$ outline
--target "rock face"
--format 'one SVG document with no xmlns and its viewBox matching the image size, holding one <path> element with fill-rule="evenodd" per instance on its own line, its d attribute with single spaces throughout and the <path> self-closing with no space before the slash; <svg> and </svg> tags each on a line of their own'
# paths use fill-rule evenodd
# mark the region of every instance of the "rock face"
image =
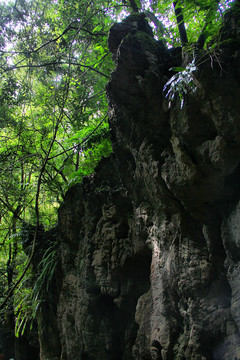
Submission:
<svg viewBox="0 0 240 360">
<path fill-rule="evenodd" d="M 223 360 L 240 359 L 240 177 L 240 75 L 239 20 L 231 14 L 226 18 L 227 30 L 222 31 L 222 39 L 231 38 L 231 44 L 217 53 L 210 53 L 199 60 L 200 65 L 196 73 L 197 91 L 187 96 L 181 110 L 178 99 L 168 109 L 168 102 L 163 95 L 163 87 L 170 75 L 169 68 L 181 62 L 179 50 L 169 51 L 161 42 L 157 42 L 143 16 L 134 15 L 121 24 L 114 25 L 110 32 L 109 45 L 117 64 L 107 88 L 109 103 L 109 118 L 113 142 L 113 155 L 101 162 L 96 170 L 96 174 L 69 190 L 59 212 L 58 236 L 61 280 L 55 289 L 53 310 L 48 308 L 44 313 L 40 331 L 41 359 L 84 360 L 202 360 L 207 359 Z M 51 329 L 59 329 L 51 334 Z"/>
</svg>

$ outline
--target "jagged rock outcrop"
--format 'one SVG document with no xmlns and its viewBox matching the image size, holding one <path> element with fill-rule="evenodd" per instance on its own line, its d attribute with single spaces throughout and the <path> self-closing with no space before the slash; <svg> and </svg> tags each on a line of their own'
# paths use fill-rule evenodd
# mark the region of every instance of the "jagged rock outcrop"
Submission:
<svg viewBox="0 0 240 360">
<path fill-rule="evenodd" d="M 58 234 L 61 280 L 53 290 L 57 301 L 49 324 L 46 310 L 40 338 L 42 360 L 53 360 L 54 356 L 63 360 L 131 360 L 199 360 L 210 359 L 223 360 L 240 359 L 240 277 L 240 202 L 240 75 L 239 20 L 237 12 L 226 17 L 227 29 L 222 31 L 222 39 L 228 38 L 232 40 L 216 54 L 207 54 L 196 72 L 196 78 L 200 85 L 194 94 L 189 93 L 181 110 L 178 101 L 169 108 L 163 93 L 163 87 L 170 75 L 169 68 L 179 63 L 179 50 L 170 51 L 154 39 L 147 23 L 142 15 L 134 15 L 121 24 L 115 24 L 110 33 L 109 43 L 116 63 L 116 68 L 107 87 L 109 102 L 109 118 L 113 142 L 113 155 L 102 161 L 96 170 L 96 174 L 69 190 L 59 212 Z M 58 328 L 57 340 L 53 345 L 48 329 L 50 325 Z"/>
</svg>

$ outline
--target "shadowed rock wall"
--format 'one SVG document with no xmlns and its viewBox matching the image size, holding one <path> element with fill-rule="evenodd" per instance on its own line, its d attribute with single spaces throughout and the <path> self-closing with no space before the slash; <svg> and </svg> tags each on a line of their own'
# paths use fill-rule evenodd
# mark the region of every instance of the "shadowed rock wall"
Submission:
<svg viewBox="0 0 240 360">
<path fill-rule="evenodd" d="M 58 238 L 62 282 L 56 291 L 58 300 L 54 311 L 56 324 L 59 332 L 58 340 L 49 353 L 49 330 L 47 325 L 41 333 L 41 359 L 84 360 L 202 360 L 206 359 L 227 360 L 240 359 L 240 276 L 240 165 L 240 78 L 239 19 L 230 14 L 226 19 L 228 32 L 222 31 L 222 39 L 231 38 L 231 43 L 216 54 L 209 54 L 204 57 L 196 76 L 199 85 L 195 94 L 189 94 L 181 110 L 178 101 L 169 109 L 162 93 L 163 87 L 169 77 L 169 68 L 181 63 L 179 49 L 169 51 L 164 45 L 153 38 L 151 30 L 142 16 L 132 16 L 120 24 L 114 25 L 110 32 L 109 46 L 117 63 L 107 88 L 109 103 L 109 118 L 113 142 L 113 155 L 101 162 L 97 169 L 96 174 L 69 190 L 59 212 Z M 43 320 L 47 324 L 48 319 L 46 313 Z"/>
</svg>

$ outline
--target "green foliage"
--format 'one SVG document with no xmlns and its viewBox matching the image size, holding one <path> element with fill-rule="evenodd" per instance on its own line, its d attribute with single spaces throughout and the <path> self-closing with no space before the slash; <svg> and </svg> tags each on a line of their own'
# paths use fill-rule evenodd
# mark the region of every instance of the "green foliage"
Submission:
<svg viewBox="0 0 240 360">
<path fill-rule="evenodd" d="M 165 95 L 168 100 L 169 106 L 170 107 L 172 102 L 177 94 L 180 100 L 180 106 L 182 110 L 182 108 L 184 104 L 185 97 L 191 90 L 191 92 L 195 92 L 197 88 L 197 82 L 195 78 L 194 77 L 193 72 L 197 70 L 197 68 L 195 65 L 195 61 L 194 59 L 191 63 L 186 66 L 186 68 L 178 67 L 173 68 L 169 69 L 172 71 L 176 71 L 177 73 L 171 77 L 165 85 L 163 91 L 165 91 L 167 95 Z"/>
<path fill-rule="evenodd" d="M 15 309 L 14 309 L 16 316 L 15 329 L 15 333 L 16 337 L 22 336 L 24 333 L 27 326 L 31 329 L 34 319 L 36 318 L 37 312 L 41 310 L 41 304 L 46 301 L 47 294 L 50 286 L 52 282 L 58 262 L 57 259 L 57 250 L 56 243 L 51 243 L 47 249 L 44 253 L 40 262 L 38 266 L 38 272 L 33 279 L 30 274 L 26 281 L 23 282 L 20 290 L 15 297 Z M 36 276 L 36 280 L 34 279 Z"/>
<path fill-rule="evenodd" d="M 42 259 L 39 264 L 38 266 L 39 274 L 32 291 L 32 294 L 34 301 L 44 300 L 45 295 L 48 291 L 54 275 L 57 264 L 57 250 L 56 243 L 51 243 L 44 253 Z"/>
<path fill-rule="evenodd" d="M 235 1 L 231 0 L 224 0 L 220 1 L 212 0 L 179 0 L 178 3 L 182 10 L 188 37 L 189 43 L 195 43 L 199 40 L 200 35 L 204 33 L 204 40 L 205 48 L 212 37 L 217 36 L 222 20 L 224 11 Z M 181 45 L 179 33 L 176 24 L 176 20 L 173 8 L 173 1 L 169 0 L 157 1 L 159 0 L 150 0 L 150 8 L 146 9 L 154 13 L 156 17 L 160 20 L 164 29 L 162 32 L 164 38 L 169 46 L 176 46 L 176 44 Z"/>
<path fill-rule="evenodd" d="M 39 302 L 34 303 L 32 297 L 32 290 L 29 288 L 24 287 L 22 292 L 19 292 L 17 296 L 15 301 L 19 301 L 18 302 L 15 308 L 16 319 L 15 326 L 15 336 L 18 337 L 23 336 L 27 326 L 29 326 L 30 330 L 32 329 L 32 324 L 33 318 L 35 314 L 39 307 Z"/>
</svg>

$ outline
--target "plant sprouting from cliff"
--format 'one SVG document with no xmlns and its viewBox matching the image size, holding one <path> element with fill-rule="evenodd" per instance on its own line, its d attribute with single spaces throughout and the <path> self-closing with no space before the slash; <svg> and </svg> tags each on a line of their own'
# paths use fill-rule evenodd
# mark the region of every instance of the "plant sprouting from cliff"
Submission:
<svg viewBox="0 0 240 360">
<path fill-rule="evenodd" d="M 23 283 L 20 291 L 15 298 L 15 312 L 16 316 L 15 329 L 15 335 L 18 337 L 23 335 L 25 331 L 27 326 L 31 327 L 34 319 L 36 318 L 37 312 L 41 310 L 41 304 L 46 301 L 47 294 L 55 273 L 58 262 L 57 259 L 57 249 L 55 241 L 46 249 L 38 266 L 38 274 L 35 275 L 36 279 L 34 282 L 34 285 Z"/>
<path fill-rule="evenodd" d="M 48 292 L 49 288 L 54 276 L 58 261 L 57 260 L 57 249 L 56 244 L 55 242 L 50 245 L 49 246 L 44 253 L 42 259 L 39 264 L 38 267 L 39 272 L 38 275 L 37 279 L 33 288 L 33 298 L 36 300 L 44 300 L 44 295 Z"/>
<path fill-rule="evenodd" d="M 175 97 L 178 96 L 180 100 L 180 106 L 182 110 L 184 103 L 186 95 L 190 92 L 195 92 L 199 84 L 195 77 L 194 78 L 193 72 L 197 70 L 197 68 L 195 64 L 195 60 L 191 60 L 193 61 L 187 65 L 186 68 L 178 67 L 170 68 L 170 71 L 177 71 L 177 73 L 170 78 L 165 85 L 163 91 L 166 92 L 165 96 L 168 100 L 168 106 L 170 107 Z"/>
</svg>

